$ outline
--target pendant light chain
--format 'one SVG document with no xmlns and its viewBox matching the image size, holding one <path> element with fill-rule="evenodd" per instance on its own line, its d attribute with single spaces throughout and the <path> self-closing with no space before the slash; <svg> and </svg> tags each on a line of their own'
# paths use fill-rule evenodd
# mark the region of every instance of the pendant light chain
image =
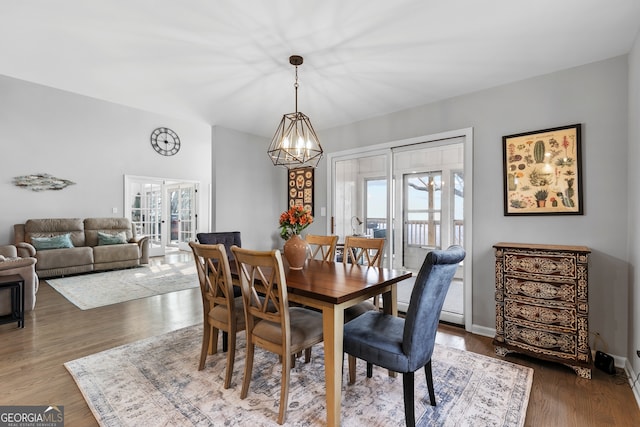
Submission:
<svg viewBox="0 0 640 427">
<path fill-rule="evenodd" d="M 297 114 L 298 110 L 298 90 L 299 86 L 298 79 L 298 67 L 296 64 L 295 69 L 295 81 L 294 85 L 295 91 L 295 111 Z"/>
</svg>

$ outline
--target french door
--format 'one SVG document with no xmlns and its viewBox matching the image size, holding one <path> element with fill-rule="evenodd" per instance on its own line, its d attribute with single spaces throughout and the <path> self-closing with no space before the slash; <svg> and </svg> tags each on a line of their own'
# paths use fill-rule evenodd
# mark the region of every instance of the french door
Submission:
<svg viewBox="0 0 640 427">
<path fill-rule="evenodd" d="M 471 327 L 471 249 L 470 241 L 465 240 L 470 234 L 471 202 L 470 183 L 465 183 L 465 176 L 470 174 L 471 130 L 444 138 L 438 137 L 394 143 L 330 155 L 329 194 L 331 221 L 328 232 L 339 235 L 339 242 L 343 242 L 346 235 L 356 234 L 386 238 L 384 266 L 413 271 L 415 278 L 429 250 L 444 249 L 453 244 L 462 245 L 467 251 L 467 263 L 461 263 L 447 296 L 441 319 Z M 403 312 L 408 306 L 412 287 L 411 283 L 398 285 L 398 306 Z"/>
<path fill-rule="evenodd" d="M 167 244 L 172 247 L 176 247 L 182 250 L 190 250 L 188 243 L 196 239 L 197 221 L 197 216 L 195 208 L 197 197 L 197 183 L 180 183 L 167 185 L 166 188 L 167 199 L 169 200 L 169 209 L 170 227 L 169 238 Z"/>
<path fill-rule="evenodd" d="M 146 235 L 150 237 L 149 256 L 164 256 L 168 248 L 174 248 L 182 250 L 189 250 L 188 242 L 195 239 L 198 227 L 197 221 L 198 189 L 198 182 L 177 181 L 161 178 L 125 176 L 125 213 L 135 226 L 138 234 Z"/>
</svg>

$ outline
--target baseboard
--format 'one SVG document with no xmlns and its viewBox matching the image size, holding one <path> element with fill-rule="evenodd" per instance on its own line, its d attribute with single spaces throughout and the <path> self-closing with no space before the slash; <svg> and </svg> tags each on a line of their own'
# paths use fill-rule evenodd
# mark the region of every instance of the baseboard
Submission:
<svg viewBox="0 0 640 427">
<path fill-rule="evenodd" d="M 480 325 L 472 324 L 470 329 L 469 332 L 479 335 L 493 338 L 494 337 L 496 332 L 494 328 L 485 327 Z"/>
<path fill-rule="evenodd" d="M 633 383 L 640 373 L 635 372 L 628 359 L 625 359 L 624 369 L 629 379 L 629 384 L 631 387 L 635 398 L 639 408 L 640 408 L 640 380 Z"/>
<path fill-rule="evenodd" d="M 446 322 L 463 326 L 464 324 L 464 319 L 463 315 L 456 313 L 442 311 L 440 316 L 440 320 Z"/>
</svg>

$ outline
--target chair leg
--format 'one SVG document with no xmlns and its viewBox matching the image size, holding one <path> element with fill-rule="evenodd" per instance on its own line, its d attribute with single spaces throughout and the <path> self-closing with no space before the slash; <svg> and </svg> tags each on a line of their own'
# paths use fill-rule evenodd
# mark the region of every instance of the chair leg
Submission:
<svg viewBox="0 0 640 427">
<path fill-rule="evenodd" d="M 280 405 L 278 419 L 278 424 L 282 425 L 285 421 L 287 408 L 288 404 L 288 399 L 290 376 L 290 371 L 292 367 L 290 362 L 295 359 L 292 357 L 283 357 L 281 387 Z"/>
<path fill-rule="evenodd" d="M 255 344 L 252 343 L 250 337 L 248 337 L 246 347 L 246 354 L 244 375 L 242 387 L 241 392 L 240 399 L 246 399 L 248 392 L 249 384 L 251 380 L 253 363 Z"/>
<path fill-rule="evenodd" d="M 366 372 L 367 378 L 372 378 L 372 372 L 373 364 L 369 362 L 367 362 L 366 367 Z"/>
<path fill-rule="evenodd" d="M 408 373 L 403 373 L 403 393 L 404 397 L 405 417 L 407 427 L 415 427 L 414 397 L 414 375 L 413 371 Z"/>
<path fill-rule="evenodd" d="M 355 383 L 356 375 L 356 359 L 354 356 L 350 355 L 348 356 L 349 380 L 349 384 L 353 384 Z"/>
<path fill-rule="evenodd" d="M 222 340 L 223 352 L 227 352 L 228 350 L 228 333 L 225 331 L 223 331 L 222 334 Z"/>
<path fill-rule="evenodd" d="M 236 343 L 236 336 L 235 331 L 228 341 L 227 362 L 225 378 L 223 385 L 223 389 L 228 389 L 231 382 L 234 364 Z"/>
<path fill-rule="evenodd" d="M 425 365 L 424 370 L 425 368 L 425 373 L 431 406 L 436 406 L 436 400 L 434 390 L 432 372 L 431 360 L 429 360 L 429 362 Z"/>
<path fill-rule="evenodd" d="M 305 363 L 309 363 L 311 358 L 311 347 L 305 349 Z"/>
<path fill-rule="evenodd" d="M 201 352 L 199 365 L 198 370 L 203 370 L 206 362 L 207 354 L 210 352 L 211 338 L 213 332 L 211 327 L 209 325 L 205 325 L 203 329 L 203 335 Z"/>
<path fill-rule="evenodd" d="M 219 330 L 211 325 L 210 329 L 211 335 L 209 343 L 209 354 L 213 354 L 217 353 L 218 347 L 218 338 Z"/>
</svg>

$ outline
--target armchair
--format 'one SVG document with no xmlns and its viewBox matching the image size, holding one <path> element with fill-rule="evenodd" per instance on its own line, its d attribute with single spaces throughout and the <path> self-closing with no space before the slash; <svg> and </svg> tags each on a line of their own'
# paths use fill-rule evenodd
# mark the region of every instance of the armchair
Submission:
<svg viewBox="0 0 640 427">
<path fill-rule="evenodd" d="M 4 246 L 0 246 L 0 275 L 3 276 L 17 274 L 21 275 L 25 282 L 24 284 L 25 312 L 35 309 L 36 295 L 38 288 L 38 277 L 35 271 L 36 258 L 30 257 L 21 258 L 17 256 L 17 248 L 11 244 Z M 10 289 L 0 291 L 0 316 L 11 313 Z"/>
</svg>

